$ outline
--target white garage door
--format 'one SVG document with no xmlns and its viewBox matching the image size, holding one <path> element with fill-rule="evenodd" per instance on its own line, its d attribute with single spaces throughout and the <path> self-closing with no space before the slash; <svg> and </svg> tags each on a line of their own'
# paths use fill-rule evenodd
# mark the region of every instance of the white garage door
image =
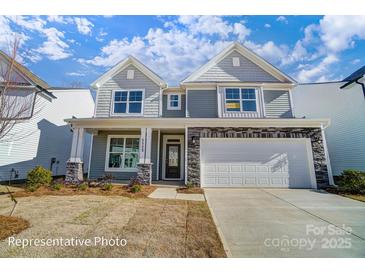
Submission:
<svg viewBox="0 0 365 274">
<path fill-rule="evenodd" d="M 202 187 L 269 187 L 292 188 L 312 188 L 316 187 L 310 139 L 249 139 L 227 138 L 218 139 L 216 138 L 201 138 L 201 173 Z"/>
</svg>

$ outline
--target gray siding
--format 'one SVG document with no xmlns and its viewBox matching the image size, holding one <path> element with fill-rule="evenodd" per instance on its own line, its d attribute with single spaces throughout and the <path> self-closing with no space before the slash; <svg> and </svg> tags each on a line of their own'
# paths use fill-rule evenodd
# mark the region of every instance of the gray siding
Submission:
<svg viewBox="0 0 365 274">
<path fill-rule="evenodd" d="M 159 99 L 160 87 L 151 80 L 135 67 L 131 65 L 110 79 L 99 88 L 97 93 L 96 110 L 95 117 L 109 117 L 110 113 L 112 98 L 112 90 L 123 89 L 145 89 L 144 114 L 145 117 L 159 117 Z M 127 79 L 127 70 L 134 70 L 134 79 Z"/>
<path fill-rule="evenodd" d="M 181 110 L 168 110 L 167 107 L 167 95 L 163 95 L 163 109 L 162 116 L 165 117 L 185 117 L 186 101 L 186 97 L 183 93 L 181 96 Z"/>
<path fill-rule="evenodd" d="M 290 99 L 289 92 L 284 90 L 264 90 L 264 97 L 265 107 L 266 117 L 271 118 L 291 118 L 293 117 L 292 110 L 290 102 Z"/>
<path fill-rule="evenodd" d="M 188 110 L 187 117 L 196 118 L 214 118 L 218 117 L 217 94 L 217 90 L 189 90 L 187 95 L 188 101 Z"/>
<path fill-rule="evenodd" d="M 246 58 L 236 51 L 234 51 L 217 64 L 201 75 L 196 81 L 199 82 L 218 82 L 222 81 L 245 82 L 280 82 L 280 81 L 257 65 Z M 232 62 L 232 57 L 239 57 L 240 61 L 240 66 L 234 68 Z"/>
<path fill-rule="evenodd" d="M 106 152 L 107 144 L 107 139 L 108 135 L 119 135 L 117 134 L 126 135 L 140 135 L 140 131 L 101 131 L 93 137 L 93 143 L 91 157 L 90 169 L 90 173 L 89 178 L 94 179 L 100 178 L 106 174 L 112 174 L 116 180 L 128 180 L 132 177 L 138 176 L 136 172 L 113 172 L 105 171 Z M 157 169 L 157 152 L 158 134 L 155 130 L 152 135 L 152 159 L 153 167 L 152 179 L 156 181 Z"/>
</svg>

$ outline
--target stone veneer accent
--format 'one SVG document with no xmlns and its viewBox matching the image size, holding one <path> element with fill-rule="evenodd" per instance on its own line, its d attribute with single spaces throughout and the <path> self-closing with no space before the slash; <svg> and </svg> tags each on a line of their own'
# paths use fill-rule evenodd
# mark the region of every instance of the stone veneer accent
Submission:
<svg viewBox="0 0 365 274">
<path fill-rule="evenodd" d="M 143 164 L 139 163 L 141 164 L 137 164 L 137 170 L 138 168 L 137 175 L 138 179 L 142 180 L 143 182 L 143 184 L 151 184 L 152 180 L 152 163 L 147 163 Z"/>
<path fill-rule="evenodd" d="M 81 162 L 69 162 L 69 160 L 66 164 L 66 172 L 65 181 L 68 182 L 78 182 L 83 181 L 83 163 Z"/>
<path fill-rule="evenodd" d="M 229 127 L 222 127 L 212 128 L 200 127 L 198 128 L 188 128 L 188 141 L 187 164 L 187 181 L 192 183 L 197 186 L 200 186 L 200 138 L 310 138 L 312 144 L 314 168 L 318 188 L 322 188 L 329 185 L 328 173 L 321 131 L 321 128 L 277 128 L 273 127 L 267 128 L 247 128 L 239 127 L 235 128 Z M 195 143 L 191 140 L 194 136 Z"/>
</svg>

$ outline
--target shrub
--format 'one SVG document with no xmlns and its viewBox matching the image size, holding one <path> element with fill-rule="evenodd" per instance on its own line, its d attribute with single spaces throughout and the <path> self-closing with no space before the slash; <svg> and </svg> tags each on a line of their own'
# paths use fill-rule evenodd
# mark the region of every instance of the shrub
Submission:
<svg viewBox="0 0 365 274">
<path fill-rule="evenodd" d="M 39 185 L 27 185 L 27 190 L 31 192 L 32 192 L 36 191 L 39 187 Z"/>
<path fill-rule="evenodd" d="M 365 194 L 365 172 L 360 172 L 362 171 L 347 169 L 349 170 L 344 170 L 340 176 L 338 184 L 339 188 L 340 191 L 349 193 L 354 194 Z"/>
<path fill-rule="evenodd" d="M 135 185 L 142 185 L 144 183 L 142 179 L 141 181 L 141 178 L 137 177 L 132 177 L 130 180 L 128 185 L 129 187 L 133 187 Z"/>
<path fill-rule="evenodd" d="M 78 190 L 83 191 L 84 191 L 88 188 L 88 184 L 85 182 L 78 185 Z"/>
<path fill-rule="evenodd" d="M 62 189 L 63 185 L 62 183 L 56 183 L 52 185 L 52 189 L 53 189 L 58 191 Z"/>
<path fill-rule="evenodd" d="M 193 188 L 194 186 L 192 182 L 188 181 L 186 185 L 187 188 Z"/>
<path fill-rule="evenodd" d="M 41 166 L 37 166 L 29 172 L 28 171 L 26 185 L 29 190 L 32 191 L 31 188 L 34 191 L 43 185 L 47 186 L 51 183 L 52 179 L 52 175 L 51 171 L 46 169 Z"/>
<path fill-rule="evenodd" d="M 113 186 L 111 183 L 107 183 L 101 188 L 104 190 L 108 191 L 112 190 Z"/>
<path fill-rule="evenodd" d="M 141 191 L 142 190 L 142 186 L 137 184 L 136 184 L 134 185 L 130 188 L 130 189 L 132 193 L 136 193 Z"/>
</svg>

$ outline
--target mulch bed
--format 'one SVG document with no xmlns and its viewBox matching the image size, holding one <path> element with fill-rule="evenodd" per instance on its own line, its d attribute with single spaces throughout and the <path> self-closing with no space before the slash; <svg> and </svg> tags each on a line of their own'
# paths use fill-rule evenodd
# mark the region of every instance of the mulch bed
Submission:
<svg viewBox="0 0 365 274">
<path fill-rule="evenodd" d="M 177 192 L 179 193 L 190 194 L 204 194 L 204 189 L 196 187 L 189 187 L 191 188 L 185 187 L 179 187 L 181 188 L 177 188 Z"/>
<path fill-rule="evenodd" d="M 339 195 L 356 200 L 360 201 L 365 202 L 365 195 L 361 194 L 353 194 L 341 191 L 339 189 L 335 188 L 327 188 L 326 191 L 330 193 Z"/>
<path fill-rule="evenodd" d="M 10 236 L 17 234 L 26 229 L 30 226 L 28 221 L 18 217 L 0 215 L 0 240 L 4 240 Z"/>
<path fill-rule="evenodd" d="M 142 187 L 141 191 L 136 193 L 131 192 L 129 186 L 119 185 L 113 185 L 112 190 L 104 190 L 100 187 L 89 187 L 85 190 L 81 190 L 75 186 L 71 185 L 66 185 L 59 190 L 55 190 L 50 187 L 45 187 L 43 186 L 37 189 L 36 191 L 32 192 L 25 190 L 18 191 L 14 193 L 14 197 L 24 197 L 35 196 L 54 195 L 58 196 L 73 195 L 92 195 L 115 196 L 123 196 L 131 198 L 145 198 L 157 188 L 149 185 Z"/>
</svg>

